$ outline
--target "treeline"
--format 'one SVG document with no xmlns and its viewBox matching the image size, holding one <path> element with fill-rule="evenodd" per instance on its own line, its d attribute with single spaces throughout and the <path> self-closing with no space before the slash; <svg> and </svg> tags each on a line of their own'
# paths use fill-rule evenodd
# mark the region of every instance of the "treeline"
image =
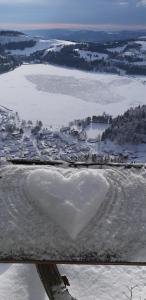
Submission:
<svg viewBox="0 0 146 300">
<path fill-rule="evenodd" d="M 30 55 L 31 56 L 27 59 L 30 61 L 34 61 L 39 60 L 40 64 L 41 63 L 47 62 L 55 65 L 65 66 L 78 69 L 90 71 L 92 68 L 90 64 L 83 58 L 80 58 L 79 54 L 75 51 L 71 48 L 73 47 L 64 46 L 59 52 L 51 51 L 49 51 L 44 57 L 44 51 L 39 51 Z"/>
<path fill-rule="evenodd" d="M 14 69 L 20 65 L 21 65 L 21 62 L 17 60 L 12 56 L 4 56 L 0 55 L 0 74 L 7 72 Z"/>
<path fill-rule="evenodd" d="M 146 143 L 146 105 L 142 105 L 144 106 L 139 106 L 135 108 L 131 108 L 122 115 L 117 116 L 117 117 L 112 119 L 111 126 L 104 132 L 102 136 L 102 140 L 110 139 L 110 140 L 119 144 L 126 144 L 124 143 L 135 144 Z"/>
<path fill-rule="evenodd" d="M 4 47 L 5 50 L 15 50 L 19 49 L 20 50 L 24 50 L 26 48 L 30 48 L 35 46 L 36 45 L 36 41 L 34 40 L 27 40 L 29 41 L 10 42 L 5 44 Z"/>
<path fill-rule="evenodd" d="M 120 62 L 116 63 L 116 67 L 125 71 L 126 74 L 131 75 L 146 75 L 146 65 L 137 65 L 131 64 L 132 60 L 133 59 L 129 59 L 129 63 L 130 61 L 129 65 L 128 63 Z M 138 61 L 141 62 L 141 60 Z M 134 59 L 133 62 L 135 61 Z"/>
<path fill-rule="evenodd" d="M 43 51 L 38 51 L 32 54 L 27 58 L 26 56 L 25 60 L 29 62 L 35 61 L 39 63 L 47 63 L 55 65 L 65 66 L 82 70 L 91 71 L 96 71 L 114 73 L 119 73 L 119 71 L 116 66 L 114 66 L 112 62 L 110 60 L 106 60 L 103 58 L 98 58 L 92 61 L 88 61 L 80 56 L 78 52 L 79 51 L 75 51 L 75 46 L 70 46 L 65 46 L 59 51 L 49 51 L 46 53 Z M 82 46 L 79 47 L 83 49 L 81 50 L 85 50 L 86 49 Z"/>
<path fill-rule="evenodd" d="M 20 36 L 24 35 L 24 33 L 17 31 L 4 30 L 0 30 L 0 36 L 13 36 L 11 37 L 16 36 Z"/>
<path fill-rule="evenodd" d="M 101 114 L 103 115 L 94 115 L 91 117 L 87 117 L 84 119 L 80 119 L 74 120 L 74 121 L 69 123 L 70 126 L 75 125 L 79 127 L 85 128 L 90 125 L 93 124 L 99 123 L 104 124 L 111 124 L 112 122 L 112 116 L 105 113 Z"/>
</svg>

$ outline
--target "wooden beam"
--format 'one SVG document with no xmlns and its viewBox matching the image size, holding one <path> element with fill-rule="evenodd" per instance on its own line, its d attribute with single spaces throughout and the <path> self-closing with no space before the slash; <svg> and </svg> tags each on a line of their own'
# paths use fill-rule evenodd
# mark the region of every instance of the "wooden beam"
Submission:
<svg viewBox="0 0 146 300">
<path fill-rule="evenodd" d="M 68 282 L 66 276 L 61 276 L 57 267 L 55 264 L 37 264 L 36 267 L 41 281 L 45 289 L 47 295 L 50 300 L 54 300 L 57 299 L 57 296 L 60 295 L 64 297 L 61 299 L 68 300 L 76 300 L 68 293 L 70 292 L 66 289 L 66 285 L 64 282 L 64 278 L 66 278 L 66 282 Z M 68 283 L 67 285 L 69 285 Z"/>
<path fill-rule="evenodd" d="M 58 166 L 62 166 L 75 168 L 82 167 L 91 167 L 95 166 L 98 168 L 120 167 L 123 167 L 127 169 L 134 168 L 138 169 L 142 168 L 146 168 L 146 164 L 142 163 L 141 164 L 139 163 L 106 163 L 94 162 L 96 163 L 90 162 L 92 163 L 84 162 L 72 162 L 56 160 L 57 161 L 46 161 L 36 160 L 18 159 L 10 159 L 6 161 L 16 165 L 39 165 Z"/>
</svg>

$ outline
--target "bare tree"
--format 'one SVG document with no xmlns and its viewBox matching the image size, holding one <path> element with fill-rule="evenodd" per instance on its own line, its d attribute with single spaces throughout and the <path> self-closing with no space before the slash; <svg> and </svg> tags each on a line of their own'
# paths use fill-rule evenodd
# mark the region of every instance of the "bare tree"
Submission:
<svg viewBox="0 0 146 300">
<path fill-rule="evenodd" d="M 127 285 L 127 288 L 130 294 L 128 295 L 125 293 L 124 293 L 126 297 L 128 300 L 132 300 L 133 298 L 133 290 L 137 287 L 138 287 L 136 284 L 135 286 L 129 287 Z"/>
</svg>

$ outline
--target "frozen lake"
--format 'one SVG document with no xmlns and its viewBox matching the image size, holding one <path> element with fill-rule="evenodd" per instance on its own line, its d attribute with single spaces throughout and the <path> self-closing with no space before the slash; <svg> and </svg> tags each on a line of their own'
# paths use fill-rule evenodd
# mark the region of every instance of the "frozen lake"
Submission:
<svg viewBox="0 0 146 300">
<path fill-rule="evenodd" d="M 95 124 L 93 123 L 86 128 L 87 136 L 89 138 L 93 138 L 93 139 L 98 137 L 98 135 L 102 135 L 102 133 L 110 126 L 107 124 L 101 124 L 103 123 L 99 124 L 101 123 Z"/>
<path fill-rule="evenodd" d="M 8 73 L 0 75 L 0 105 L 3 105 L 19 113 L 20 117 L 28 120 L 30 119 L 34 121 L 38 119 L 43 121 L 44 125 L 47 126 L 53 125 L 55 127 L 59 127 L 63 125 L 67 125 L 69 121 L 76 119 L 94 115 L 102 114 L 104 112 L 114 115 L 120 114 L 130 107 L 142 104 L 146 104 L 146 86 L 144 83 L 144 77 L 133 77 L 94 73 L 80 71 L 48 65 L 24 65 Z"/>
</svg>

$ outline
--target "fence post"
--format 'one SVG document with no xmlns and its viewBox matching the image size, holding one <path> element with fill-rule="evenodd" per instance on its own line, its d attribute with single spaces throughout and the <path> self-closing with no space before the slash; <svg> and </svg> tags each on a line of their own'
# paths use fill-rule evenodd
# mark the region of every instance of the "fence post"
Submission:
<svg viewBox="0 0 146 300">
<path fill-rule="evenodd" d="M 36 266 L 39 276 L 47 294 L 50 300 L 57 300 L 58 298 L 58 296 L 62 296 L 62 299 L 65 300 L 76 300 L 76 299 L 72 297 L 66 287 L 66 285 L 69 285 L 68 280 L 66 277 L 67 276 L 61 276 L 57 267 L 55 264 L 37 264 Z"/>
</svg>

